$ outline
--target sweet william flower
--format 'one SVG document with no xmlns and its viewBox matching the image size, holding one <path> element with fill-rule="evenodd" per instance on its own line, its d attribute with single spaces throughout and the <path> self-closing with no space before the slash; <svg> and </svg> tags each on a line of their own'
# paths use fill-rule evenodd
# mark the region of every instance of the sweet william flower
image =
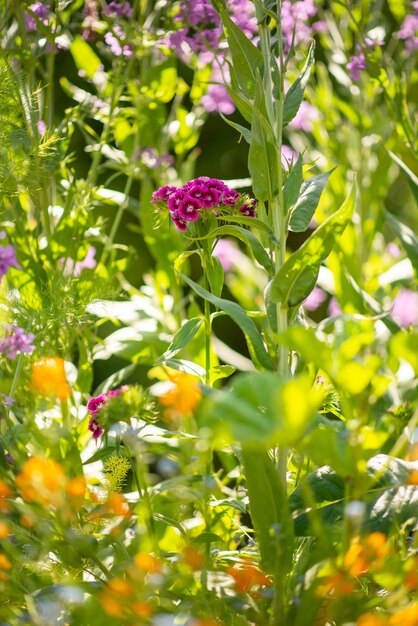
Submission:
<svg viewBox="0 0 418 626">
<path fill-rule="evenodd" d="M 62 402 L 67 401 L 70 396 L 70 388 L 67 381 L 65 373 L 64 362 L 62 358 L 58 357 L 44 357 L 33 364 L 30 385 L 31 391 L 46 398 L 56 398 Z"/>
</svg>

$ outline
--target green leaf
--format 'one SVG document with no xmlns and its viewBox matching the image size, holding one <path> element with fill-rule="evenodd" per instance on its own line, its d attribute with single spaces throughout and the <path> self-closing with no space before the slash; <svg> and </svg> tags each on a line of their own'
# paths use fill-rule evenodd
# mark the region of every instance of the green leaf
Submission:
<svg viewBox="0 0 418 626">
<path fill-rule="evenodd" d="M 251 130 L 235 122 L 234 122 L 221 113 L 220 114 L 221 118 L 229 125 L 239 132 L 241 135 L 246 141 L 249 145 L 251 142 Z"/>
<path fill-rule="evenodd" d="M 141 83 L 140 93 L 153 101 L 158 101 L 164 103 L 170 102 L 176 93 L 178 85 L 178 79 L 176 67 L 172 60 L 168 60 L 161 64 L 153 67 L 146 73 L 145 78 Z"/>
<path fill-rule="evenodd" d="M 406 1 L 404 0 L 388 0 L 388 4 L 391 11 L 394 16 L 399 20 L 401 20 L 406 16 L 407 12 L 407 8 Z"/>
<path fill-rule="evenodd" d="M 302 182 L 301 189 L 301 193 L 294 206 L 290 214 L 289 229 L 294 232 L 303 232 L 307 229 L 319 203 L 320 197 L 328 179 L 335 168 L 326 173 L 314 176 Z"/>
<path fill-rule="evenodd" d="M 293 549 L 293 525 L 289 512 L 287 501 L 277 471 L 269 457 L 267 452 L 253 452 L 243 449 L 242 457 L 249 499 L 249 506 L 260 554 L 262 568 L 266 571 L 276 575 L 280 569 L 282 574 L 288 571 L 291 565 Z"/>
<path fill-rule="evenodd" d="M 294 445 L 302 440 L 309 423 L 323 399 L 323 392 L 317 387 L 312 387 L 312 381 L 303 375 L 289 380 L 271 372 L 238 373 L 227 388 L 210 392 L 208 400 L 202 408 L 201 417 L 202 423 L 212 430 L 214 440 L 223 446 L 225 441 L 232 442 L 238 441 L 243 447 L 255 449 L 265 449 L 274 445 L 285 446 Z"/>
<path fill-rule="evenodd" d="M 70 45 L 70 52 L 72 55 L 76 66 L 78 70 L 82 70 L 88 78 L 93 78 L 101 65 L 101 61 L 90 46 L 81 36 L 76 35 Z"/>
<path fill-rule="evenodd" d="M 218 257 L 214 255 L 209 255 L 207 258 L 206 275 L 208 279 L 211 291 L 215 296 L 219 297 L 221 296 L 224 283 L 224 272 L 223 267 Z"/>
<path fill-rule="evenodd" d="M 215 229 L 209 233 L 210 237 L 221 237 L 227 235 L 229 235 L 237 238 L 249 246 L 256 260 L 266 269 L 269 274 L 273 274 L 273 265 L 271 259 L 262 245 L 252 232 L 238 226 L 234 226 L 222 226 Z M 253 217 L 248 219 L 254 219 Z"/>
<path fill-rule="evenodd" d="M 301 155 L 299 154 L 296 162 L 293 166 L 287 178 L 283 188 L 284 203 L 285 207 L 287 213 L 292 206 L 294 205 L 298 198 L 302 182 L 302 176 L 303 160 Z"/>
<path fill-rule="evenodd" d="M 283 115 L 283 124 L 288 124 L 296 115 L 302 102 L 305 88 L 309 79 L 311 69 L 314 63 L 314 58 L 315 44 L 313 41 L 310 47 L 305 64 L 301 72 L 298 77 L 289 89 L 285 97 Z"/>
<path fill-rule="evenodd" d="M 398 358 L 404 359 L 411 364 L 417 376 L 418 376 L 418 333 L 417 331 L 409 333 L 405 331 L 402 331 L 393 336 L 390 341 L 390 352 Z"/>
<path fill-rule="evenodd" d="M 160 360 L 165 360 L 170 359 L 176 355 L 180 351 L 191 341 L 198 331 L 204 320 L 201 318 L 195 317 L 197 318 L 192 318 L 186 321 L 177 332 L 174 337 L 168 348 L 162 356 Z"/>
<path fill-rule="evenodd" d="M 367 471 L 362 479 L 365 491 L 366 510 L 364 527 L 369 532 L 382 532 L 388 535 L 392 527 L 398 528 L 409 520 L 414 523 L 418 516 L 418 490 L 414 487 L 405 484 L 411 472 L 418 469 L 418 462 L 408 462 L 386 455 L 380 454 L 368 460 Z M 312 523 L 315 516 L 320 527 L 331 526 L 342 521 L 344 506 L 345 486 L 344 479 L 325 465 L 302 480 L 289 499 L 290 508 L 293 513 L 296 535 L 314 534 L 318 524 Z M 306 507 L 312 508 L 312 503 L 318 507 L 307 513 Z"/>
<path fill-rule="evenodd" d="M 260 74 L 257 80 L 254 107 L 251 130 L 251 140 L 248 158 L 248 167 L 253 183 L 253 188 L 256 198 L 261 202 L 271 201 L 276 196 L 278 185 L 278 154 L 275 146 L 273 133 L 267 120 L 263 82 Z"/>
<path fill-rule="evenodd" d="M 337 237 L 341 235 L 354 212 L 354 187 L 351 192 L 339 210 L 322 223 L 307 240 L 303 243 L 301 247 L 289 257 L 277 273 L 270 283 L 271 297 L 272 302 L 279 302 L 285 307 L 292 307 L 301 303 L 311 291 L 316 281 L 320 265 L 330 253 Z"/>
<path fill-rule="evenodd" d="M 225 2 L 222 0 L 214 0 L 214 5 L 219 12 L 225 29 L 232 61 L 232 65 L 235 70 L 235 76 L 239 87 L 246 96 L 252 98 L 254 94 L 254 90 L 256 82 L 256 73 L 258 68 L 262 66 L 263 58 L 261 53 L 258 49 L 248 38 L 244 33 L 233 21 L 229 16 Z"/>
<path fill-rule="evenodd" d="M 236 368 L 230 365 L 217 365 L 210 369 L 210 379 L 212 384 L 218 380 L 230 377 L 230 376 L 236 372 Z"/>
<path fill-rule="evenodd" d="M 418 176 L 413 173 L 410 169 L 399 157 L 389 150 L 387 151 L 390 156 L 398 165 L 402 170 L 406 176 L 412 192 L 414 196 L 416 201 L 418 202 Z"/>
<path fill-rule="evenodd" d="M 384 214 L 386 220 L 392 230 L 401 241 L 417 275 L 418 275 L 418 238 L 410 228 L 400 221 L 392 214 L 385 209 Z"/>
<path fill-rule="evenodd" d="M 250 353 L 255 365 L 260 369 L 273 369 L 273 363 L 265 347 L 260 333 L 253 320 L 249 317 L 244 309 L 236 303 L 215 296 L 183 274 L 179 273 L 182 278 L 199 296 L 208 301 L 226 313 L 236 322 L 243 332 L 247 342 Z"/>
<path fill-rule="evenodd" d="M 97 451 L 90 457 L 82 464 L 85 465 L 109 458 L 110 457 L 117 453 L 118 450 L 116 446 L 107 446 L 102 448 Z"/>
</svg>

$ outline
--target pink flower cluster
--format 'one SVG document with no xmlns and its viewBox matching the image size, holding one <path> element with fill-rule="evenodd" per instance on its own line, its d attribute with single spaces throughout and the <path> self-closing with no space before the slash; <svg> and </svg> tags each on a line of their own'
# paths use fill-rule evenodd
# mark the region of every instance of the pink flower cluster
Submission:
<svg viewBox="0 0 418 626">
<path fill-rule="evenodd" d="M 172 186 L 164 186 L 154 192 L 152 202 L 161 208 L 169 210 L 172 220 L 178 229 L 182 231 L 187 230 L 189 222 L 197 222 L 207 211 L 211 211 L 214 215 L 218 215 L 220 210 L 238 209 L 243 216 L 255 217 L 256 200 L 251 200 L 240 205 L 240 194 L 235 190 L 228 187 L 225 183 L 218 179 L 202 176 L 190 181 L 180 188 Z"/>
<path fill-rule="evenodd" d="M 87 407 L 90 414 L 90 418 L 88 428 L 92 433 L 93 439 L 98 439 L 104 432 L 99 423 L 99 414 L 101 409 L 107 402 L 111 398 L 119 395 L 127 389 L 127 385 L 123 385 L 123 386 L 114 390 L 110 390 L 107 392 L 94 397 L 89 401 Z"/>
</svg>

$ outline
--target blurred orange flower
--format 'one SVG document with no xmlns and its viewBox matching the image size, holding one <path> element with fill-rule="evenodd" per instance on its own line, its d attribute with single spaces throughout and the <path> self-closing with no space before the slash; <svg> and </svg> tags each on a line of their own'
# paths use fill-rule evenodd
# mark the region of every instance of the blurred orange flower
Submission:
<svg viewBox="0 0 418 626">
<path fill-rule="evenodd" d="M 390 617 L 388 622 L 388 626 L 418 626 L 418 602 L 415 603 L 397 612 Z"/>
<path fill-rule="evenodd" d="M 170 380 L 172 384 L 170 388 L 163 394 L 159 398 L 161 404 L 167 407 L 166 414 L 168 418 L 190 416 L 195 410 L 201 399 L 201 392 L 195 378 L 187 373 L 179 372 L 171 376 Z"/>
<path fill-rule="evenodd" d="M 371 613 L 368 613 L 361 616 L 357 621 L 355 626 L 387 626 L 387 616 L 379 615 Z"/>
<path fill-rule="evenodd" d="M 344 596 L 350 594 L 355 588 L 355 584 L 347 578 L 346 574 L 342 572 L 335 572 L 329 576 L 324 580 L 319 585 L 316 590 L 316 595 L 323 597 L 327 596 L 331 594 L 338 596 Z"/>
<path fill-rule="evenodd" d="M 33 364 L 30 385 L 30 390 L 46 398 L 58 398 L 62 403 L 70 398 L 70 388 L 67 381 L 65 373 L 64 362 L 62 358 L 58 357 L 44 357 Z"/>
<path fill-rule="evenodd" d="M 344 558 L 344 567 L 352 576 L 357 577 L 371 571 L 378 571 L 382 567 L 384 558 L 386 557 L 389 551 L 389 546 L 387 542 L 387 537 L 382 533 L 376 532 L 364 537 L 357 537 L 353 539 L 348 549 Z"/>
<path fill-rule="evenodd" d="M 10 488 L 7 484 L 7 483 L 2 480 L 0 480 L 0 513 L 6 513 L 10 510 L 10 506 L 6 499 L 12 496 L 12 492 Z"/>
<path fill-rule="evenodd" d="M 3 539 L 7 539 L 9 535 L 9 529 L 8 525 L 4 522 L 0 521 L 0 540 Z"/>
<path fill-rule="evenodd" d="M 5 555 L 0 553 L 0 569 L 9 569 L 11 568 L 11 564 L 9 560 Z"/>
<path fill-rule="evenodd" d="M 57 495 L 63 490 L 65 483 L 65 476 L 62 468 L 55 460 L 38 457 L 33 457 L 24 463 L 21 473 L 16 478 L 16 485 L 20 489 L 22 497 L 26 501 L 49 505 L 56 504 L 57 500 Z"/>
<path fill-rule="evenodd" d="M 159 560 L 154 556 L 150 554 L 142 553 L 138 553 L 134 558 L 134 562 L 138 569 L 145 573 L 150 574 L 161 573 L 161 564 Z"/>
<path fill-rule="evenodd" d="M 246 564 L 241 565 L 235 565 L 227 569 L 226 572 L 234 579 L 237 590 L 241 592 L 246 592 L 255 586 L 267 586 L 271 585 L 270 579 L 262 572 L 252 565 Z"/>
</svg>

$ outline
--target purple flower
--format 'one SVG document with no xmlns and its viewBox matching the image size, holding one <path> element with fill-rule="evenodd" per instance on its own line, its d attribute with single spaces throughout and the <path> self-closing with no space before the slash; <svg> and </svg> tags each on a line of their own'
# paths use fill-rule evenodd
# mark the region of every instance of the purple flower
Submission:
<svg viewBox="0 0 418 626">
<path fill-rule="evenodd" d="M 40 119 L 37 123 L 37 128 L 38 132 L 41 137 L 45 134 L 47 127 L 46 128 L 46 123 L 42 120 Z"/>
<path fill-rule="evenodd" d="M 213 188 L 207 188 L 205 194 L 202 199 L 202 203 L 205 208 L 209 209 L 219 205 L 220 196 L 220 192 L 217 189 Z"/>
<path fill-rule="evenodd" d="M 200 216 L 198 209 L 200 209 L 202 205 L 197 199 L 187 195 L 181 202 L 178 208 L 178 214 L 180 218 L 184 220 L 193 222 L 198 220 Z"/>
<path fill-rule="evenodd" d="M 286 145 L 282 145 L 281 154 L 281 161 L 282 167 L 283 167 L 287 170 L 289 170 L 290 165 L 291 165 L 295 162 L 296 162 L 298 157 L 296 152 L 290 147 Z"/>
<path fill-rule="evenodd" d="M 232 189 L 229 189 L 223 193 L 221 197 L 221 200 L 222 204 L 229 206 L 234 206 L 235 202 L 239 198 L 239 194 L 236 190 Z"/>
<path fill-rule="evenodd" d="M 173 222 L 179 231 L 186 231 L 188 227 L 188 222 L 179 216 L 177 211 L 174 211 L 171 216 Z"/>
<path fill-rule="evenodd" d="M 165 201 L 165 202 L 169 200 L 170 196 L 171 196 L 178 191 L 177 187 L 167 185 L 162 187 L 153 193 L 152 199 L 152 203 L 154 203 L 154 204 L 159 200 Z"/>
<path fill-rule="evenodd" d="M 227 239 L 220 239 L 216 244 L 212 252 L 213 256 L 217 256 L 225 272 L 230 271 L 234 265 L 234 261 L 236 264 L 239 259 L 241 254 L 237 246 L 231 241 Z"/>
<path fill-rule="evenodd" d="M 88 428 L 92 433 L 93 439 L 97 439 L 102 435 L 104 431 L 100 426 L 98 421 L 96 418 L 92 417 L 89 421 Z"/>
<path fill-rule="evenodd" d="M 117 25 L 113 27 L 113 32 L 107 32 L 104 37 L 105 42 L 110 48 L 112 53 L 117 57 L 122 56 L 129 58 L 133 56 L 133 52 L 132 47 L 128 44 L 123 44 L 123 40 L 124 40 L 126 36 L 121 27 Z"/>
<path fill-rule="evenodd" d="M 96 415 L 99 411 L 102 406 L 106 403 L 107 399 L 108 399 L 106 394 L 101 394 L 97 396 L 92 398 L 89 400 L 87 407 L 91 415 Z"/>
<path fill-rule="evenodd" d="M 301 130 L 307 132 L 311 132 L 313 128 L 313 122 L 317 120 L 319 116 L 319 113 L 316 107 L 303 100 L 296 115 L 288 126 L 296 130 Z"/>
<path fill-rule="evenodd" d="M 342 311 L 340 306 L 336 298 L 332 297 L 328 305 L 328 314 L 330 317 L 334 317 L 338 316 L 342 314 Z"/>
<path fill-rule="evenodd" d="M 41 21 L 43 25 L 48 26 L 48 20 L 50 12 L 49 6 L 41 2 L 35 2 L 29 6 L 29 8 L 37 18 Z M 29 32 L 33 32 L 37 30 L 38 26 L 37 21 L 33 16 L 33 15 L 25 11 L 24 17 L 27 29 Z"/>
<path fill-rule="evenodd" d="M 103 15 L 114 17 L 122 17 L 131 18 L 133 14 L 133 9 L 127 1 L 123 2 L 119 2 L 112 0 L 102 11 Z"/>
<path fill-rule="evenodd" d="M 314 311 L 326 300 L 327 296 L 326 292 L 316 286 L 314 288 L 305 300 L 304 299 L 303 306 L 309 311 Z"/>
<path fill-rule="evenodd" d="M 92 246 L 90 246 L 86 254 L 85 258 L 81 261 L 76 262 L 72 259 L 68 258 L 65 260 L 64 269 L 64 275 L 72 275 L 76 277 L 80 276 L 80 275 L 84 269 L 93 269 L 96 267 L 97 263 L 95 259 L 96 249 Z"/>
<path fill-rule="evenodd" d="M 186 196 L 186 192 L 181 190 L 176 190 L 176 192 L 170 195 L 168 199 L 168 207 L 171 212 L 179 211 L 178 210 L 180 205 Z"/>
<path fill-rule="evenodd" d="M 405 43 L 405 48 L 407 52 L 412 52 L 418 48 L 418 14 L 413 15 L 407 15 L 402 23 L 401 27 L 397 34 L 399 39 L 403 40 Z M 414 5 L 414 7 L 417 12 L 417 9 Z"/>
<path fill-rule="evenodd" d="M 311 27 L 307 22 L 316 15 L 317 10 L 314 4 L 313 0 L 300 0 L 293 2 L 290 0 L 284 0 L 282 3 L 282 30 L 284 41 L 284 46 L 285 52 L 289 51 L 293 39 L 295 47 L 300 43 L 304 41 L 308 41 L 311 37 Z"/>
<path fill-rule="evenodd" d="M 5 276 L 9 268 L 10 267 L 14 267 L 21 270 L 21 267 L 17 261 L 14 249 L 12 245 L 8 245 L 6 246 L 0 246 L 0 280 Z"/>
<path fill-rule="evenodd" d="M 360 51 L 358 54 L 353 56 L 350 61 L 346 64 L 346 68 L 349 70 L 350 76 L 354 81 L 358 82 L 360 79 L 360 71 L 366 69 L 366 63 L 364 54 Z"/>
<path fill-rule="evenodd" d="M 33 352 L 35 348 L 32 344 L 35 338 L 35 337 L 32 333 L 26 334 L 22 328 L 6 324 L 4 327 L 6 331 L 6 334 L 4 338 L 0 340 L 0 353 L 11 359 L 15 359 L 18 353 L 29 353 Z"/>
<path fill-rule="evenodd" d="M 401 288 L 393 302 L 392 316 L 402 327 L 406 328 L 410 326 L 418 326 L 418 293 L 405 288 Z"/>
</svg>

